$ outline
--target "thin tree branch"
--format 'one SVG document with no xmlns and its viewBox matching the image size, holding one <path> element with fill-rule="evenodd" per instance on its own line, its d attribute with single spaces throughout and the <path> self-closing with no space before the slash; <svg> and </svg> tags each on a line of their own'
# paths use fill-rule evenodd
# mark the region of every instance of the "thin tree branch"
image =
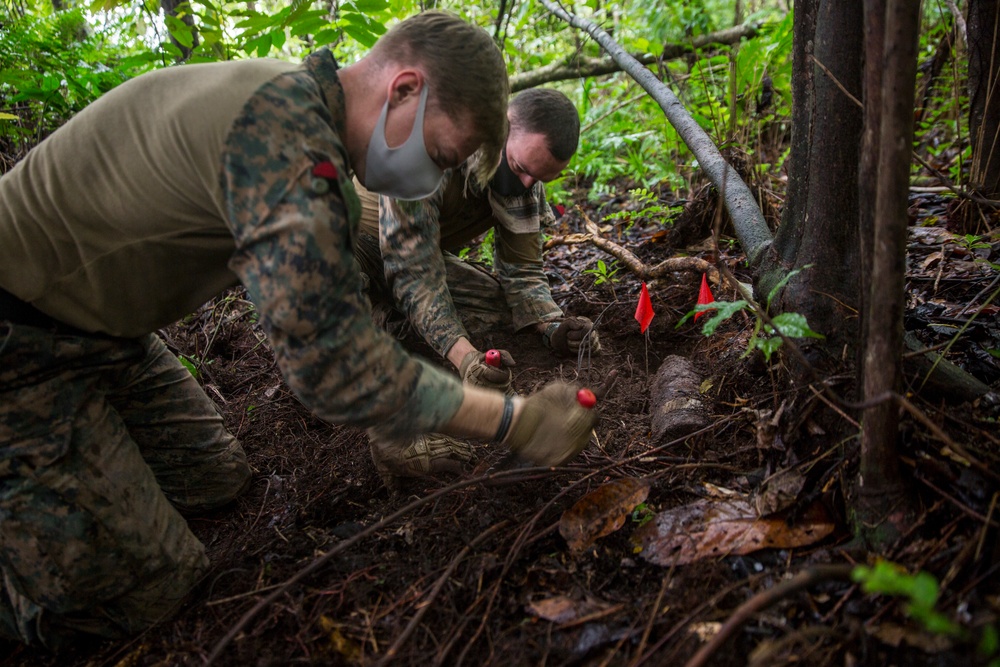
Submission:
<svg viewBox="0 0 1000 667">
<path fill-rule="evenodd" d="M 510 80 L 511 90 L 515 92 L 547 83 L 564 80 L 605 75 L 621 71 L 624 68 L 611 57 L 600 58 L 590 57 L 574 54 L 564 60 L 511 76 Z M 744 38 L 752 38 L 757 36 L 760 26 L 756 24 L 750 23 L 695 37 L 688 42 L 664 44 L 661 54 L 643 53 L 633 53 L 630 57 L 643 65 L 649 65 L 662 61 L 675 59 L 710 45 L 730 45 L 738 43 Z"/>
<path fill-rule="evenodd" d="M 703 667 L 717 650 L 754 614 L 767 608 L 784 598 L 818 583 L 830 580 L 840 580 L 849 581 L 854 566 L 845 564 L 818 566 L 801 571 L 790 579 L 755 595 L 744 603 L 734 612 L 710 641 L 703 645 L 695 655 L 686 663 L 685 667 Z"/>
</svg>

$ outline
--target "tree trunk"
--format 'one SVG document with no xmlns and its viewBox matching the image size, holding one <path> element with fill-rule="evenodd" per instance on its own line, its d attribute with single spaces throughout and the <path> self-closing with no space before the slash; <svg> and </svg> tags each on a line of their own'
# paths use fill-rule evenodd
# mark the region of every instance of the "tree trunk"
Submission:
<svg viewBox="0 0 1000 667">
<path fill-rule="evenodd" d="M 865 66 L 864 71 L 864 125 L 859 170 L 860 284 L 859 312 L 866 313 L 872 285 L 871 277 L 876 201 L 876 187 L 880 146 L 880 139 L 882 94 L 883 52 L 885 35 L 885 0 L 865 0 L 864 39 Z M 858 377 L 858 393 L 860 397 L 864 383 L 864 348 L 858 345 L 855 358 Z M 862 316 L 861 327 L 861 341 L 868 340 L 868 319 Z"/>
<path fill-rule="evenodd" d="M 858 168 L 863 116 L 858 100 L 861 94 L 862 48 L 862 0 L 798 0 L 794 12 L 792 144 L 788 168 L 789 178 L 788 193 L 780 226 L 767 261 L 757 278 L 757 292 L 765 295 L 792 269 L 810 264 L 814 267 L 795 276 L 784 290 L 776 309 L 803 314 L 813 329 L 827 336 L 825 347 L 834 359 L 840 359 L 844 348 L 852 349 L 858 339 L 859 269 Z"/>
<path fill-rule="evenodd" d="M 865 314 L 867 338 L 864 342 L 864 395 L 867 402 L 898 392 L 902 384 L 901 361 L 905 296 L 905 273 L 909 171 L 912 149 L 917 54 L 919 43 L 920 4 L 907 0 L 887 0 L 885 5 L 882 59 L 868 58 L 867 66 L 882 68 L 881 114 L 874 228 L 871 289 Z M 880 551 L 891 544 L 905 526 L 907 508 L 897 452 L 899 405 L 892 399 L 882 401 L 864 411 L 862 423 L 860 465 L 855 505 L 856 533 L 873 548 Z M 869 0 L 869 14 L 881 3 Z"/>
<path fill-rule="evenodd" d="M 971 186 L 988 199 L 1000 199 L 1000 0 L 970 0 L 967 19 L 969 62 L 968 84 L 970 105 L 970 137 L 972 145 Z"/>
</svg>

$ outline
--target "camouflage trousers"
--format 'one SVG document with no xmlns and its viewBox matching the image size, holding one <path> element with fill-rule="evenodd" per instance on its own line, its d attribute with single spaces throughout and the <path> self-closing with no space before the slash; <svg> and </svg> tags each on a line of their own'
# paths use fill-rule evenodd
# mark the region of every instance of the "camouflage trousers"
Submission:
<svg viewBox="0 0 1000 667">
<path fill-rule="evenodd" d="M 241 446 L 226 430 L 216 407 L 192 376 L 153 334 L 139 339 L 65 335 L 0 321 L 0 637 L 58 649 L 81 634 L 116 637 L 135 633 L 172 614 L 208 569 L 206 552 L 180 513 L 214 509 L 234 499 L 249 483 L 249 468 Z"/>
<path fill-rule="evenodd" d="M 482 336 L 495 331 L 500 327 L 512 327 L 512 317 L 499 281 L 484 268 L 462 260 L 452 253 L 442 250 L 446 268 L 446 282 L 460 319 L 471 336 Z M 394 301 L 385 277 L 384 265 L 377 237 L 359 232 L 355 246 L 355 257 L 367 281 L 369 298 L 372 304 L 375 323 L 401 339 L 416 334 L 403 315 L 394 308 Z"/>
</svg>

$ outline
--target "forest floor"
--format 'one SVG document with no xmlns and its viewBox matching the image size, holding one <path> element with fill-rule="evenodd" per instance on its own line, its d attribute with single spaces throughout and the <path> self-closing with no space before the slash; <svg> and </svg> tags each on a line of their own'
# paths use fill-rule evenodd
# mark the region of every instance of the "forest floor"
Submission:
<svg viewBox="0 0 1000 667">
<path fill-rule="evenodd" d="M 739 313 L 707 338 L 693 322 L 675 326 L 696 303 L 701 274 L 676 273 L 648 284 L 655 316 L 645 336 L 634 318 L 641 283 L 624 269 L 603 283 L 590 269 L 611 258 L 589 244 L 554 247 L 545 254 L 555 297 L 565 311 L 597 321 L 602 353 L 580 360 L 554 358 L 536 336 L 499 331 L 476 344 L 513 352 L 515 389 L 525 394 L 556 378 L 596 385 L 617 370 L 617 384 L 601 402 L 596 437 L 580 457 L 561 469 L 498 469 L 504 452 L 478 445 L 478 461 L 460 478 L 408 480 L 398 492 L 388 492 L 375 472 L 364 431 L 322 423 L 300 404 L 283 383 L 249 305 L 237 290 L 161 333 L 172 349 L 200 362 L 200 378 L 245 448 L 254 472 L 252 486 L 232 507 L 189 521 L 210 555 L 213 567 L 179 615 L 128 641 L 94 643 L 56 657 L 22 647 L 13 647 L 5 665 L 202 665 L 211 656 L 215 665 L 682 665 L 748 600 L 802 572 L 824 572 L 823 566 L 864 562 L 851 547 L 850 487 L 857 474 L 857 439 L 834 437 L 810 421 L 809 412 L 830 409 L 814 392 L 793 386 L 781 364 L 766 365 L 759 352 L 743 358 L 754 320 Z M 915 510 L 912 522 L 887 557 L 912 572 L 927 571 L 940 581 L 940 611 L 976 634 L 1000 615 L 997 491 L 1000 454 L 995 408 L 914 392 L 910 399 L 926 422 L 904 413 L 902 460 Z M 749 617 L 705 665 L 976 665 L 975 642 L 924 630 L 897 598 L 870 594 L 840 575 L 779 597 Z M 999 273 L 975 258 L 1000 263 L 1000 242 L 972 249 L 944 229 L 940 197 L 918 197 L 909 253 L 907 326 L 928 346 L 941 344 L 988 299 Z M 651 433 L 652 387 L 658 368 L 672 354 L 688 359 L 703 380 L 699 396 L 711 415 L 709 427 L 685 437 L 657 441 Z M 652 563 L 639 534 L 659 525 L 652 515 L 700 505 L 708 517 L 735 498 L 755 503 L 762 516 L 703 521 L 686 513 L 690 533 L 722 527 L 714 537 L 703 535 L 683 563 Z M 1000 389 L 1000 363 L 985 351 L 1000 347 L 997 307 L 987 306 L 946 356 L 995 390 Z M 581 497 L 625 479 L 632 500 L 605 514 L 608 534 L 581 544 L 563 536 L 568 512 Z M 639 219 L 608 232 L 650 265 L 680 252 L 659 241 L 659 227 Z M 733 534 L 760 523 L 793 533 L 795 546 L 748 550 Z M 767 483 L 792 470 L 800 479 L 778 512 L 760 510 Z M 790 448 L 781 441 L 792 415 L 812 436 Z M 931 426 L 962 445 L 983 466 L 966 465 Z M 581 194 L 581 205 L 596 221 L 623 201 L 589 203 Z M 748 283 L 742 255 L 723 251 L 721 260 Z M 559 221 L 565 232 L 582 231 L 580 211 L 571 210 Z M 699 241 L 685 253 L 711 259 L 712 244 Z M 851 377 L 829 378 L 843 395 L 852 395 Z M 716 300 L 734 300 L 735 290 L 717 287 Z"/>
</svg>

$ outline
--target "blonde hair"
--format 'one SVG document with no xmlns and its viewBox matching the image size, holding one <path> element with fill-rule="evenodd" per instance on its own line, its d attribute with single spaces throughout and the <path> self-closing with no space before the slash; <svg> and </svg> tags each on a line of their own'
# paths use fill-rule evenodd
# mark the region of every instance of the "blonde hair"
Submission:
<svg viewBox="0 0 1000 667">
<path fill-rule="evenodd" d="M 486 31 L 448 12 L 432 10 L 409 17 L 395 26 L 379 39 L 368 54 L 378 62 L 390 62 L 422 65 L 429 85 L 428 105 L 442 110 L 455 122 L 471 120 L 479 148 L 475 155 L 475 178 L 480 185 L 485 187 L 499 163 L 501 150 L 505 144 L 508 132 L 507 103 L 510 92 L 506 66 L 499 50 Z"/>
</svg>

